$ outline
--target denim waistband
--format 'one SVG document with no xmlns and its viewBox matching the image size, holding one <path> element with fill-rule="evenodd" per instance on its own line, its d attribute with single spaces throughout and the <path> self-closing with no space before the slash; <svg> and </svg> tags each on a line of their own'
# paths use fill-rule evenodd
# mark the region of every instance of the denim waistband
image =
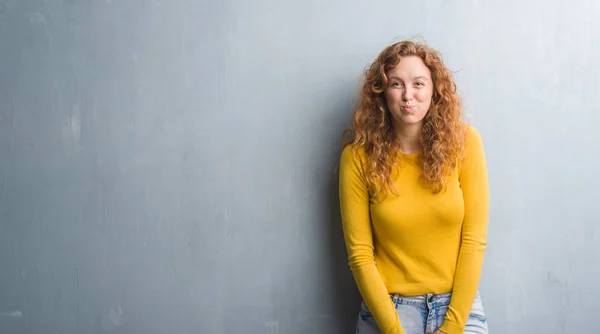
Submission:
<svg viewBox="0 0 600 334">
<path fill-rule="evenodd" d="M 434 306 L 445 306 L 449 305 L 451 297 L 451 292 L 438 294 L 430 293 L 425 295 L 407 296 L 399 294 L 390 294 L 390 296 L 395 305 L 402 305 L 400 304 L 408 305 L 423 306 L 427 305 Z M 476 292 L 476 299 L 479 295 L 479 291 Z"/>
</svg>

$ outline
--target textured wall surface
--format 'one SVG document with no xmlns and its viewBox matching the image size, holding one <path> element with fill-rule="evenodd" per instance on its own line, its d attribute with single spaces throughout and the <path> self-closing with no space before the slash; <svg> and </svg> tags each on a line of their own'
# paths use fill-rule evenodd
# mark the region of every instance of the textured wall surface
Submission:
<svg viewBox="0 0 600 334">
<path fill-rule="evenodd" d="M 334 166 L 339 160 L 341 131 L 349 124 L 361 73 L 385 45 L 405 38 L 421 36 L 441 52 L 455 75 L 469 120 L 483 136 L 490 172 L 491 206 L 488 247 L 480 288 L 492 333 L 588 333 L 596 331 L 593 320 L 599 313 L 600 240 L 597 191 L 600 187 L 600 41 L 600 3 L 593 1 L 424 1 L 366 1 L 46 0 L 0 0 L 0 333 L 152 333 L 263 334 L 352 333 L 360 300 L 349 270 L 340 226 Z"/>
</svg>

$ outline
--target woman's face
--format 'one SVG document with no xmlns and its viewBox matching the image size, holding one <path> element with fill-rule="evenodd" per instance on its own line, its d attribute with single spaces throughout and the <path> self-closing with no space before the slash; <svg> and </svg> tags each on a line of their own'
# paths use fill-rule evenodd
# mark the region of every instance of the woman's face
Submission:
<svg viewBox="0 0 600 334">
<path fill-rule="evenodd" d="M 388 86 L 384 92 L 385 97 L 388 109 L 392 115 L 393 123 L 397 126 L 403 126 L 421 123 L 428 111 L 432 101 L 433 91 L 434 85 L 432 80 L 430 71 L 421 58 L 414 56 L 401 57 L 400 62 L 392 69 L 387 72 L 388 82 Z"/>
</svg>

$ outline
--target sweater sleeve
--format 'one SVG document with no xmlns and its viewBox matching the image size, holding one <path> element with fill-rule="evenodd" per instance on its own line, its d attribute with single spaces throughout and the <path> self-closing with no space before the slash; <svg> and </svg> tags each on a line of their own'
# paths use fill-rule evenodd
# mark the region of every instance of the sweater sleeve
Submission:
<svg viewBox="0 0 600 334">
<path fill-rule="evenodd" d="M 460 167 L 459 180 L 464 199 L 464 217 L 461 235 L 461 242 L 453 285 L 451 301 L 443 325 L 440 330 L 448 334 L 462 334 L 467 320 L 478 288 L 486 244 L 489 207 L 489 188 L 486 161 L 481 137 L 473 127 L 469 126 L 466 145 L 466 155 Z"/>
<path fill-rule="evenodd" d="M 369 205 L 369 194 L 363 166 L 357 152 L 352 145 L 348 145 L 342 153 L 339 172 L 340 178 L 339 188 L 341 213 L 344 236 L 350 267 L 359 290 L 364 300 L 376 321 L 382 333 L 387 334 L 404 334 L 398 315 L 374 260 L 374 250 Z"/>
</svg>

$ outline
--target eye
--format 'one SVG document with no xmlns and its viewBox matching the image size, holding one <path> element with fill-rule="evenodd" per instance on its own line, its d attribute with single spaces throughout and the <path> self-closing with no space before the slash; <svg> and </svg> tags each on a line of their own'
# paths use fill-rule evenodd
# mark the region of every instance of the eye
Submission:
<svg viewBox="0 0 600 334">
<path fill-rule="evenodd" d="M 401 87 L 401 84 L 398 82 L 394 82 L 390 85 L 393 87 Z"/>
<path fill-rule="evenodd" d="M 424 85 L 424 83 L 419 81 L 419 83 L 418 81 L 415 85 L 419 87 L 425 86 Z"/>
</svg>

